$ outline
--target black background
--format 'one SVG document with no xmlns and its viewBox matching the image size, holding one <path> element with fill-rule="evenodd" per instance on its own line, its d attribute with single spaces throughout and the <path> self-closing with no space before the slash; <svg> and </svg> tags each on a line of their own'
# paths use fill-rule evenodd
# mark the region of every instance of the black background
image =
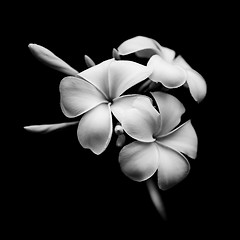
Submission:
<svg viewBox="0 0 240 240">
<path fill-rule="evenodd" d="M 225 82 L 224 74 L 221 70 L 224 66 L 222 53 L 223 39 L 229 36 L 229 29 L 224 27 L 225 15 L 216 6 L 213 10 L 208 6 L 191 6 L 184 11 L 176 6 L 157 8 L 157 4 L 130 8 L 127 4 L 120 4 L 112 7 L 92 4 L 82 6 L 69 4 L 51 6 L 47 4 L 35 4 L 25 6 L 24 10 L 11 15 L 14 19 L 6 34 L 11 38 L 5 47 L 12 50 L 7 61 L 12 67 L 8 74 L 11 78 L 9 89 L 12 89 L 14 104 L 10 109 L 15 131 L 14 138 L 10 138 L 11 149 L 8 160 L 7 176 L 3 179 L 7 190 L 6 223 L 10 227 L 8 233 L 33 238 L 40 236 L 65 236 L 71 239 L 73 235 L 77 238 L 89 238 L 93 236 L 116 238 L 132 236 L 136 239 L 142 236 L 169 237 L 176 235 L 181 238 L 223 234 L 233 232 L 226 227 L 232 219 L 229 200 L 232 196 L 228 175 L 233 167 L 225 163 L 225 144 L 223 140 L 224 116 L 222 100 L 215 96 L 222 89 Z M 177 54 L 181 54 L 187 62 L 205 78 L 208 86 L 207 96 L 192 113 L 192 122 L 199 139 L 198 158 L 190 161 L 192 169 L 188 177 L 177 186 L 161 193 L 167 211 L 167 221 L 163 221 L 152 204 L 145 183 L 132 182 L 120 170 L 117 159 L 119 149 L 114 147 L 108 148 L 102 155 L 97 156 L 81 147 L 77 139 L 76 126 L 47 134 L 33 134 L 24 130 L 23 126 L 35 124 L 54 123 L 70 121 L 62 114 L 59 103 L 59 83 L 65 75 L 48 68 L 34 58 L 27 47 L 29 43 L 35 43 L 46 47 L 80 72 L 86 68 L 83 56 L 87 53 L 97 64 L 111 57 L 112 48 L 117 48 L 124 40 L 139 35 L 154 38 L 162 45 L 175 50 Z"/>
</svg>

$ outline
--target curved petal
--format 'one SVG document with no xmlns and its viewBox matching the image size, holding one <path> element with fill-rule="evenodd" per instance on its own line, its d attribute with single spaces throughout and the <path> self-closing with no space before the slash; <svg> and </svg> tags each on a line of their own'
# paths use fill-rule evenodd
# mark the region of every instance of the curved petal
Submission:
<svg viewBox="0 0 240 240">
<path fill-rule="evenodd" d="M 207 87 L 206 83 L 204 79 L 199 73 L 192 69 L 187 71 L 187 83 L 189 87 L 190 92 L 195 101 L 199 102 L 203 100 L 203 99 L 206 95 L 207 91 Z"/>
<path fill-rule="evenodd" d="M 158 158 L 158 185 L 160 189 L 164 190 L 168 189 L 172 187 L 184 179 L 188 174 L 190 170 L 190 166 L 189 163 L 185 157 L 181 154 L 170 148 L 158 144 L 157 148 L 158 150 L 159 157 Z"/>
<path fill-rule="evenodd" d="M 91 67 L 79 73 L 78 76 L 79 76 L 92 84 L 106 96 L 107 99 L 109 95 L 109 90 L 108 73 L 109 65 L 116 60 L 112 58 L 102 62 L 101 63 Z"/>
<path fill-rule="evenodd" d="M 149 68 L 145 66 L 132 61 L 128 61 L 120 60 L 119 61 L 115 61 L 110 64 L 109 71 L 108 80 L 109 78 L 109 95 L 111 99 L 115 98 L 119 96 L 125 91 L 136 84 L 144 80 L 149 77 L 149 75 L 153 72 Z"/>
<path fill-rule="evenodd" d="M 173 60 L 174 64 L 176 64 L 180 66 L 186 70 L 192 69 L 189 64 L 185 61 L 181 55 L 179 55 Z"/>
<path fill-rule="evenodd" d="M 78 139 L 82 147 L 89 149 L 98 155 L 102 153 L 107 147 L 111 139 L 112 133 L 112 118 L 109 104 L 102 104 L 96 107 L 85 114 L 83 116 L 79 123 L 78 129 L 77 132 Z"/>
<path fill-rule="evenodd" d="M 157 48 L 161 50 L 161 53 L 159 55 L 165 60 L 169 62 L 170 62 L 174 59 L 175 55 L 175 51 L 169 48 L 161 46 L 156 40 L 153 40 L 157 47 Z"/>
<path fill-rule="evenodd" d="M 136 53 L 139 57 L 144 57 L 149 58 L 154 54 L 160 54 L 160 50 L 153 39 L 147 37 L 141 36 L 136 36 L 136 37 L 129 39 L 125 41 L 118 47 L 118 51 L 120 55 L 127 55 L 132 53 Z"/>
<path fill-rule="evenodd" d="M 121 124 L 124 130 L 128 135 L 137 140 L 144 142 L 151 142 L 156 141 L 154 137 L 160 130 L 161 124 L 160 119 L 160 115 L 157 110 L 153 107 L 151 102 L 148 97 L 141 96 L 126 96 L 116 101 L 112 105 L 112 111 L 113 113 Z"/>
<path fill-rule="evenodd" d="M 63 113 L 68 117 L 72 118 L 82 114 L 100 104 L 106 102 L 107 104 L 107 101 L 103 94 L 99 91 L 93 85 L 86 81 L 80 78 L 74 77 L 66 77 L 64 78 L 63 78 L 60 84 L 60 88 L 61 106 Z"/>
<path fill-rule="evenodd" d="M 123 147 L 119 154 L 119 161 L 121 169 L 125 175 L 129 177 L 131 179 L 137 181 L 143 181 L 149 178 L 154 174 L 158 167 L 158 155 L 155 143 L 144 143 L 136 141 L 135 141 Z"/>
<path fill-rule="evenodd" d="M 152 99 L 144 95 L 136 94 L 131 94 L 129 95 L 124 95 L 117 98 L 113 99 L 113 102 L 111 106 L 111 109 L 114 115 L 118 120 L 121 123 L 125 114 L 125 112 L 133 107 L 135 101 L 148 101 L 145 99 L 148 99 L 151 103 Z"/>
<path fill-rule="evenodd" d="M 184 69 L 177 65 L 172 64 L 166 61 L 161 57 L 158 55 L 153 55 L 149 60 L 147 64 L 148 67 L 152 69 L 152 73 L 149 78 L 153 81 L 156 82 L 161 82 L 165 87 L 170 88 L 175 88 L 179 87 L 185 83 L 186 79 L 186 73 Z"/>
<path fill-rule="evenodd" d="M 195 131 L 192 125 L 190 120 L 189 120 L 168 134 L 164 136 L 158 138 L 157 141 L 158 142 L 175 150 L 183 153 L 194 159 L 196 158 L 197 154 L 198 143 L 198 139 Z"/>
<path fill-rule="evenodd" d="M 39 45 L 35 44 L 29 44 L 28 46 L 32 54 L 41 62 L 51 68 L 64 73 L 68 75 L 72 75 L 74 76 L 78 74 L 78 72 L 65 62 L 50 51 L 47 49 Z"/>
<path fill-rule="evenodd" d="M 169 62 L 173 61 L 173 60 L 175 56 L 175 51 L 169 48 L 161 46 L 161 55 L 163 59 Z"/>
<path fill-rule="evenodd" d="M 73 121 L 75 122 L 69 122 L 54 124 L 45 124 L 37 125 L 25 126 L 24 129 L 25 129 L 32 132 L 39 132 L 43 133 L 42 132 L 46 133 L 59 129 L 67 127 L 78 123 L 78 121 Z"/>
<path fill-rule="evenodd" d="M 182 103 L 175 97 L 169 94 L 161 92 L 153 92 L 151 93 L 155 100 L 157 104 L 161 117 L 162 122 L 161 125 L 161 131 L 158 136 L 164 135 L 166 134 L 179 124 L 181 119 L 182 114 L 186 111 Z"/>
<path fill-rule="evenodd" d="M 178 57 L 174 59 L 174 63 L 180 66 L 186 70 L 187 76 L 187 84 L 189 88 L 191 94 L 195 101 L 200 102 L 206 95 L 207 91 L 207 87 L 206 83 L 204 79 L 198 72 L 191 68 L 191 66 L 181 57 L 183 56 L 178 56 Z"/>
</svg>

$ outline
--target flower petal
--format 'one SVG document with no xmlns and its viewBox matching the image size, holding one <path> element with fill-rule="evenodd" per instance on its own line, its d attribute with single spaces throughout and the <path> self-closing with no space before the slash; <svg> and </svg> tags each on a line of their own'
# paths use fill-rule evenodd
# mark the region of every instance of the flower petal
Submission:
<svg viewBox="0 0 240 240">
<path fill-rule="evenodd" d="M 175 55 L 175 51 L 169 48 L 161 46 L 157 41 L 153 40 L 157 47 L 157 48 L 161 50 L 160 54 L 159 55 L 165 60 L 169 62 L 170 62 L 174 59 Z"/>
<path fill-rule="evenodd" d="M 204 79 L 198 72 L 191 68 L 191 66 L 180 56 L 178 56 L 178 57 L 174 59 L 174 63 L 180 66 L 186 70 L 187 76 L 187 84 L 189 88 L 191 94 L 195 101 L 200 102 L 205 96 L 207 91 L 207 87 L 206 83 Z"/>
<path fill-rule="evenodd" d="M 115 61 L 110 64 L 108 77 L 109 79 L 109 95 L 111 99 L 118 97 L 129 88 L 142 81 L 149 77 L 149 76 L 152 72 L 152 70 L 145 66 L 132 61 L 128 61 L 120 60 L 119 61 Z"/>
<path fill-rule="evenodd" d="M 164 145 L 169 147 L 179 152 L 181 152 L 185 154 L 194 159 L 195 159 L 197 155 L 198 139 L 195 131 L 192 125 L 190 120 L 189 120 L 168 134 L 162 137 L 158 137 L 157 141 Z"/>
<path fill-rule="evenodd" d="M 91 67 L 79 73 L 78 76 L 79 76 L 92 84 L 106 96 L 106 99 L 109 95 L 109 89 L 108 74 L 109 64 L 116 60 L 112 58 L 102 62 L 101 63 Z"/>
<path fill-rule="evenodd" d="M 135 141 L 123 147 L 119 154 L 119 161 L 121 169 L 125 175 L 129 177 L 131 179 L 137 181 L 143 181 L 149 178 L 154 174 L 157 169 L 158 165 L 158 154 L 155 143 L 144 143 L 136 141 Z"/>
<path fill-rule="evenodd" d="M 134 97 L 130 96 L 129 97 L 125 96 L 125 97 L 118 100 L 113 103 L 112 108 L 113 113 L 121 124 L 124 130 L 128 135 L 137 140 L 144 142 L 152 142 L 155 140 L 154 135 L 160 131 L 161 124 L 160 119 L 160 115 L 157 110 L 153 107 L 149 97 L 135 96 Z"/>
<path fill-rule="evenodd" d="M 41 62 L 49 67 L 64 73 L 68 75 L 70 75 L 74 76 L 78 74 L 78 71 L 77 71 L 70 66 L 65 62 L 50 51 L 47 49 L 39 45 L 35 44 L 29 44 L 28 46 L 32 54 Z"/>
<path fill-rule="evenodd" d="M 118 51 L 120 55 L 127 55 L 132 53 L 136 53 L 139 57 L 144 57 L 149 58 L 154 54 L 160 54 L 160 51 L 155 43 L 156 42 L 152 39 L 147 37 L 141 36 L 136 36 L 136 37 L 129 39 L 125 41 L 118 47 Z"/>
<path fill-rule="evenodd" d="M 160 189 L 164 190 L 168 189 L 172 187 L 184 179 L 188 174 L 190 170 L 190 166 L 189 163 L 185 157 L 181 154 L 177 152 L 170 148 L 158 144 L 158 148 L 157 146 L 159 156 L 158 159 L 158 185 Z"/>
<path fill-rule="evenodd" d="M 175 97 L 169 94 L 161 92 L 153 92 L 151 93 L 155 100 L 157 104 L 161 117 L 162 123 L 161 127 L 161 131 L 159 134 L 159 136 L 166 134 L 179 124 L 181 119 L 182 114 L 186 111 L 182 103 Z"/>
<path fill-rule="evenodd" d="M 149 99 L 147 100 L 152 101 L 151 98 L 148 97 L 144 95 L 136 94 L 132 94 L 128 95 L 124 95 L 117 98 L 113 99 L 113 103 L 111 106 L 111 108 L 112 112 L 121 124 L 122 121 L 124 116 L 125 116 L 125 112 L 133 107 L 135 101 L 147 101 L 143 99 Z"/>
<path fill-rule="evenodd" d="M 169 48 L 161 46 L 161 57 L 165 60 L 169 62 L 173 61 L 173 60 L 175 56 L 175 51 Z"/>
<path fill-rule="evenodd" d="M 84 114 L 81 120 L 80 120 L 77 132 L 79 143 L 85 148 L 89 149 L 98 155 L 102 153 L 107 147 L 111 139 L 112 133 L 112 118 L 110 108 L 110 103 L 108 104 L 101 104 L 93 109 Z"/>
<path fill-rule="evenodd" d="M 181 55 L 179 55 L 173 60 L 174 64 L 176 64 L 180 66 L 186 70 L 192 69 L 189 64 L 185 61 Z"/>
<path fill-rule="evenodd" d="M 37 125 L 25 126 L 24 129 L 25 129 L 32 132 L 42 132 L 47 133 L 61 128 L 65 128 L 65 127 L 73 125 L 78 123 L 78 121 L 74 121 L 76 122 L 69 122 L 54 124 L 45 124 Z"/>
<path fill-rule="evenodd" d="M 60 85 L 61 103 L 61 107 L 64 114 L 68 117 L 75 117 L 82 114 L 87 111 L 102 103 L 106 102 L 107 104 L 107 101 L 103 94 L 99 91 L 93 85 L 86 81 L 80 78 L 74 77 L 66 77 L 61 81 Z"/>
<path fill-rule="evenodd" d="M 153 55 L 149 60 L 147 64 L 148 67 L 152 69 L 152 73 L 149 78 L 153 81 L 157 82 L 161 82 L 165 87 L 170 88 L 175 88 L 179 87 L 185 83 L 186 79 L 186 73 L 184 69 L 177 65 L 172 64 L 166 61 L 161 57 L 158 55 Z"/>
<path fill-rule="evenodd" d="M 207 87 L 206 83 L 204 79 L 199 73 L 192 69 L 187 71 L 187 83 L 189 87 L 190 92 L 195 101 L 199 102 L 203 100 L 203 99 L 206 95 L 207 91 Z"/>
</svg>

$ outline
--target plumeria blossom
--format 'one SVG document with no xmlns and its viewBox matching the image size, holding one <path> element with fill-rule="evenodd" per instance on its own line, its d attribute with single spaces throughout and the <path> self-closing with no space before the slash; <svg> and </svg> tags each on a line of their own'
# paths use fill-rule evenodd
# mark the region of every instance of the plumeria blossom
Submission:
<svg viewBox="0 0 240 240">
<path fill-rule="evenodd" d="M 107 60 L 97 65 L 88 56 L 84 56 L 85 61 L 89 69 L 79 73 L 49 50 L 37 44 L 28 44 L 33 55 L 40 61 L 52 68 L 72 76 L 65 77 L 60 84 L 61 108 L 66 117 L 73 118 L 85 114 L 79 123 L 77 133 L 80 144 L 85 148 L 89 148 L 96 154 L 102 153 L 106 148 L 111 140 L 112 132 L 112 123 L 111 106 L 118 108 L 122 107 L 127 109 L 135 99 L 142 98 L 146 96 L 137 95 L 119 96 L 129 88 L 138 83 L 146 79 L 150 74 L 151 70 L 140 64 L 130 61 L 117 61 L 114 59 Z M 26 126 L 24 129 L 35 132 L 48 132 L 78 123 L 76 122 L 71 122 L 69 123 L 47 124 Z M 125 139 L 124 135 L 120 134 L 117 140 L 117 145 L 122 146 Z"/>
<path fill-rule="evenodd" d="M 175 57 L 175 51 L 171 49 L 161 46 L 158 42 L 153 39 L 141 36 L 136 37 L 132 38 L 125 41 L 118 47 L 118 51 L 119 55 L 126 55 L 134 53 L 139 57 L 149 58 L 147 65 L 153 71 L 149 78 L 155 82 L 161 82 L 165 87 L 170 88 L 176 88 L 184 85 L 188 86 L 191 94 L 195 101 L 199 102 L 205 97 L 207 89 L 205 81 L 201 75 L 198 72 L 191 68 L 189 64 L 180 56 Z"/>
<path fill-rule="evenodd" d="M 126 133 L 136 140 L 122 148 L 119 155 L 119 160 L 122 171 L 131 179 L 137 181 L 143 181 L 149 179 L 157 170 L 158 178 L 158 185 L 160 189 L 164 190 L 173 186 L 185 178 L 189 172 L 190 166 L 188 161 L 184 154 L 191 158 L 196 158 L 197 152 L 197 144 L 198 142 L 196 133 L 192 125 L 190 120 L 177 127 L 180 122 L 182 114 L 186 111 L 180 100 L 169 94 L 161 92 L 155 92 L 151 93 L 157 104 L 159 112 L 154 108 L 150 100 L 146 98 L 138 98 L 127 111 L 121 111 L 121 109 L 113 109 L 114 114 L 120 121 Z"/>
<path fill-rule="evenodd" d="M 67 117 L 71 118 L 83 115 L 79 123 L 77 133 L 80 144 L 85 148 L 92 150 L 95 154 L 99 154 L 103 152 L 109 144 L 112 134 L 112 116 L 111 114 L 112 108 L 117 109 L 117 111 L 123 111 L 131 107 L 133 102 L 137 99 L 141 98 L 145 99 L 147 96 L 137 95 L 131 95 L 119 96 L 122 94 L 128 89 L 134 85 L 146 79 L 152 73 L 146 66 L 130 61 L 126 61 L 111 59 L 109 59 L 78 74 L 78 77 L 67 77 L 62 80 L 60 84 L 61 106 L 63 112 Z"/>
<path fill-rule="evenodd" d="M 60 104 L 63 114 L 69 118 L 82 117 L 76 121 L 60 123 L 24 126 L 26 130 L 34 132 L 48 132 L 78 124 L 77 137 L 82 147 L 90 150 L 97 155 L 102 153 L 109 145 L 113 132 L 117 135 L 116 146 L 121 147 L 119 158 L 120 167 L 124 174 L 131 179 L 139 182 L 147 180 L 147 185 L 151 199 L 161 216 L 165 219 L 166 215 L 162 199 L 151 178 L 156 172 L 158 179 L 158 187 L 163 190 L 169 189 L 184 179 L 190 171 L 190 165 L 186 157 L 196 159 L 198 139 L 190 120 L 180 125 L 182 115 L 185 111 L 185 107 L 176 97 L 160 91 L 162 86 L 169 88 L 177 88 L 183 85 L 188 87 L 193 98 L 199 102 L 206 96 L 206 84 L 202 76 L 190 67 L 188 63 L 180 56 L 175 57 L 175 52 L 171 49 L 161 46 L 156 40 L 146 37 L 138 36 L 122 43 L 117 50 L 113 49 L 112 54 L 113 58 L 97 64 L 85 54 L 84 59 L 88 69 L 79 72 L 46 48 L 36 44 L 29 44 L 30 51 L 39 61 L 50 67 L 67 75 L 61 80 L 59 88 L 60 94 Z M 134 53 L 139 57 L 149 59 L 146 66 L 135 62 L 121 59 L 121 55 L 127 55 Z M 142 82 L 137 94 L 130 88 Z M 124 146 L 127 135 L 132 138 L 132 142 Z M 113 115 L 119 123 L 113 126 Z M 149 91 L 154 88 L 154 92 Z M 126 94 L 127 89 L 130 93 Z"/>
</svg>

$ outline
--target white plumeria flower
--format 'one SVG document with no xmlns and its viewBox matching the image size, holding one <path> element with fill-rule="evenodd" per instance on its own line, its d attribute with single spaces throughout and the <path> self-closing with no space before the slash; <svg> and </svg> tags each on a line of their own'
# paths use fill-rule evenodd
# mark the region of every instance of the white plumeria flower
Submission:
<svg viewBox="0 0 240 240">
<path fill-rule="evenodd" d="M 134 85 L 148 78 L 152 71 L 146 66 L 130 61 L 126 61 L 110 59 L 91 67 L 84 71 L 78 74 L 78 77 L 66 77 L 60 82 L 61 105 L 62 110 L 65 115 L 70 118 L 76 117 L 84 114 L 79 123 L 77 133 L 80 144 L 85 148 L 92 150 L 96 154 L 100 154 L 105 150 L 109 143 L 111 138 L 113 129 L 111 112 L 114 108 L 115 111 L 124 111 L 131 108 L 134 101 L 138 99 L 148 99 L 148 97 L 140 95 L 131 95 L 119 96 L 122 94 L 128 89 Z"/>
<path fill-rule="evenodd" d="M 170 88 L 176 88 L 181 86 L 186 83 L 189 88 L 191 94 L 195 101 L 199 102 L 205 97 L 207 89 L 206 83 L 203 77 L 197 72 L 191 68 L 181 56 L 177 56 L 175 59 L 175 51 L 171 49 L 161 46 L 158 42 L 153 39 L 142 36 L 138 36 L 125 41 L 118 48 L 118 53 L 121 55 L 126 55 L 134 53 L 139 57 L 149 58 L 147 65 L 148 67 L 152 68 L 153 71 L 149 78 L 153 81 L 157 82 L 161 82 L 165 87 Z"/>
<path fill-rule="evenodd" d="M 113 110 L 114 114 L 118 118 L 127 134 L 137 140 L 123 147 L 119 155 L 119 160 L 122 171 L 130 178 L 136 181 L 143 181 L 149 179 L 157 170 L 158 174 L 158 185 L 160 189 L 164 190 L 173 186 L 185 178 L 189 172 L 190 168 L 189 162 L 183 154 L 185 154 L 191 158 L 196 159 L 198 139 L 190 120 L 177 127 L 181 119 L 181 115 L 185 112 L 185 108 L 179 100 L 172 95 L 161 92 L 155 92 L 151 93 L 157 104 L 159 112 L 153 107 L 151 101 L 146 98 L 138 98 L 132 103 L 132 107 L 125 111 L 119 108 Z"/>
</svg>

